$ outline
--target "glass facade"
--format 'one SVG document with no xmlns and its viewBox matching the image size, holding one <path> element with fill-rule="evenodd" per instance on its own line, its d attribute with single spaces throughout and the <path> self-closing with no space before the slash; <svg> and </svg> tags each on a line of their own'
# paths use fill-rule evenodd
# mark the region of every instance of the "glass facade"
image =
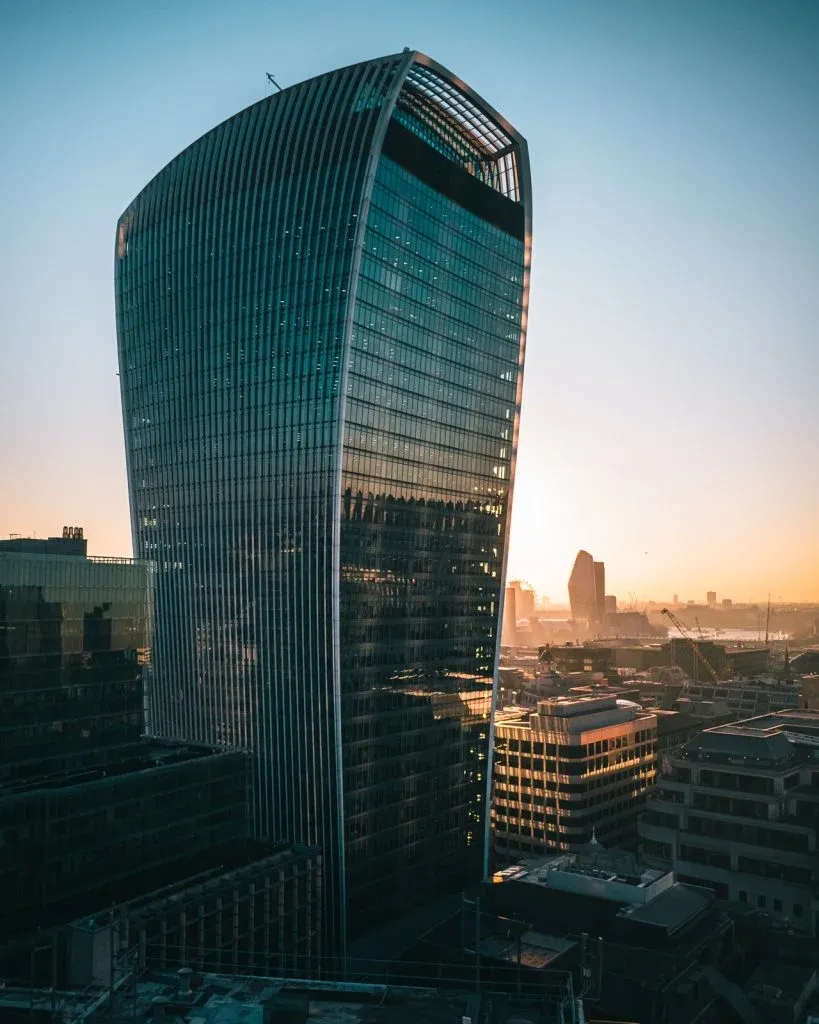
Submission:
<svg viewBox="0 0 819 1024">
<path fill-rule="evenodd" d="M 16 780 L 98 764 L 111 756 L 119 756 L 124 746 L 138 744 L 143 730 L 143 678 L 149 668 L 152 618 L 152 574 L 148 566 L 123 559 L 94 560 L 83 557 L 0 552 L 0 787 Z"/>
<path fill-rule="evenodd" d="M 135 550 L 157 566 L 157 636 L 149 724 L 154 734 L 248 747 L 255 752 L 254 826 L 258 834 L 316 844 L 324 850 L 330 927 L 338 939 L 406 906 L 409 888 L 419 902 L 479 877 L 484 853 L 492 697 L 522 371 L 530 241 L 526 143 L 478 97 L 424 55 L 407 52 L 327 74 L 269 97 L 208 133 L 164 169 L 121 216 L 116 239 L 117 315 L 124 419 Z"/>
<path fill-rule="evenodd" d="M 237 752 L 181 749 L 144 746 L 138 756 L 99 768 L 20 785 L 0 795 L 0 897 L 4 909 L 0 924 L 0 952 L 5 941 L 88 914 L 222 864 L 226 850 L 243 842 L 246 832 L 247 755 Z"/>
</svg>

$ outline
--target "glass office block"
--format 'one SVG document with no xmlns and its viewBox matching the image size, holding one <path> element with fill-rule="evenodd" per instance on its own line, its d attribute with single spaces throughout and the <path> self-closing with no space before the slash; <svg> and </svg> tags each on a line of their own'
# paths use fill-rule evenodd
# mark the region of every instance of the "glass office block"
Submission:
<svg viewBox="0 0 819 1024">
<path fill-rule="evenodd" d="M 120 217 L 115 244 L 119 353 L 133 530 L 137 555 L 155 563 L 157 573 L 155 667 L 148 722 L 155 734 L 247 748 L 254 752 L 254 827 L 259 835 L 316 844 L 324 850 L 329 924 L 338 940 L 406 907 L 406 886 L 420 902 L 479 878 L 484 854 L 492 697 L 522 375 L 530 245 L 529 176 L 525 141 L 482 100 L 430 58 L 409 51 L 329 73 L 270 96 L 210 131 L 163 169 Z"/>
</svg>

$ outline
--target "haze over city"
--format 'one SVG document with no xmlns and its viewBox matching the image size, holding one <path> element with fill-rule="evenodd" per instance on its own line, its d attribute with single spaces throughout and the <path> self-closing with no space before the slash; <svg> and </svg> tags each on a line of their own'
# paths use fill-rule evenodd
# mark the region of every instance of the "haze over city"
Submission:
<svg viewBox="0 0 819 1024">
<path fill-rule="evenodd" d="M 94 554 L 131 554 L 115 336 L 111 263 L 116 218 L 154 173 L 207 129 L 265 95 L 267 70 L 286 86 L 325 70 L 410 46 L 431 52 L 495 104 L 529 140 L 533 177 L 535 243 L 528 343 L 509 570 L 561 603 L 575 552 L 584 547 L 605 560 L 613 594 L 703 599 L 708 588 L 739 600 L 819 599 L 819 555 L 813 521 L 819 486 L 812 456 L 819 430 L 816 400 L 819 242 L 819 123 L 819 9 L 814 3 L 520 3 L 515 18 L 499 18 L 497 4 L 473 3 L 467 20 L 460 5 L 423 2 L 403 7 L 371 3 L 284 5 L 239 0 L 232 4 L 180 2 L 172 5 L 36 2 L 5 5 L 0 56 L 4 103 L 0 122 L 10 159 L 0 169 L 4 245 L 0 254 L 0 341 L 3 349 L 0 535 L 55 532 L 65 522 L 83 524 Z"/>
</svg>

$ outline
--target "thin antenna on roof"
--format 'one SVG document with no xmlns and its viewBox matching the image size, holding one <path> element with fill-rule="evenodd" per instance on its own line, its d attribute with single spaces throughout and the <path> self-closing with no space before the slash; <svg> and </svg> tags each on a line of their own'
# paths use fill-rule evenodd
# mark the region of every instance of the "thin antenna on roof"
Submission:
<svg viewBox="0 0 819 1024">
<path fill-rule="evenodd" d="M 266 75 L 268 82 L 274 86 L 279 92 L 283 91 L 281 87 L 277 82 L 274 77 L 271 73 L 267 72 Z"/>
</svg>

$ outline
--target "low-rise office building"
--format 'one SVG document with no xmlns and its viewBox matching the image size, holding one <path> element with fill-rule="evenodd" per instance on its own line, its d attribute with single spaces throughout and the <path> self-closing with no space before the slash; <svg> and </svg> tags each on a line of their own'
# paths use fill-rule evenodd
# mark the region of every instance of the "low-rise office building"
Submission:
<svg viewBox="0 0 819 1024">
<path fill-rule="evenodd" d="M 783 925 L 810 935 L 819 934 L 819 712 L 794 709 L 707 729 L 667 756 L 667 768 L 648 800 L 647 809 L 639 824 L 641 848 L 646 859 L 657 866 L 672 866 L 679 879 L 712 887 L 720 898 L 745 902 L 766 912 Z"/>
<path fill-rule="evenodd" d="M 136 934 L 152 937 L 152 921 L 165 937 L 165 960 L 172 961 L 177 946 L 213 950 L 217 967 L 248 949 L 277 950 L 280 924 L 287 934 L 287 943 L 306 969 L 317 949 L 318 868 L 313 860 L 299 876 L 307 888 L 284 882 L 285 863 L 271 845 L 250 840 L 248 814 L 250 775 L 248 754 L 241 750 L 154 740 L 145 735 L 145 706 L 150 697 L 153 571 L 149 564 L 128 559 L 87 557 L 87 541 L 79 528 L 65 528 L 61 538 L 15 538 L 0 542 L 0 958 L 2 976 L 52 977 L 69 958 L 49 953 L 44 966 L 34 953 L 44 947 L 61 948 L 57 933 L 73 920 L 151 897 Z M 195 930 L 172 945 L 180 920 L 155 894 L 173 885 L 176 904 L 196 891 Z M 273 855 L 279 858 L 276 885 L 265 892 Z M 206 874 L 207 891 L 195 889 Z"/>
<path fill-rule="evenodd" d="M 648 790 L 654 783 L 656 771 L 657 718 L 634 703 L 609 696 L 541 700 L 533 713 L 521 708 L 503 709 L 496 714 L 492 818 L 494 853 L 499 863 L 552 851 L 567 850 L 573 846 L 589 842 L 595 835 L 606 844 L 628 846 L 637 842 L 637 820 Z"/>
<path fill-rule="evenodd" d="M 716 683 L 712 681 L 705 683 L 690 683 L 685 690 L 685 697 L 691 701 L 711 701 L 724 704 L 740 718 L 799 707 L 801 688 L 798 683 L 775 679 L 771 677 L 759 677 L 757 678 L 736 678 Z"/>
<path fill-rule="evenodd" d="M 675 883 L 672 873 L 650 869 L 630 852 L 606 849 L 595 841 L 571 853 L 528 859 L 500 871 L 463 899 L 459 912 L 451 913 L 427 931 L 402 956 L 408 970 L 426 970 L 433 979 L 459 974 L 477 989 L 490 989 L 493 1006 L 502 1005 L 502 992 L 538 992 L 542 1011 L 526 1020 L 540 1024 L 587 1021 L 631 1021 L 646 1024 L 724 1024 L 731 1017 L 718 989 L 721 981 L 729 989 L 721 970 L 735 949 L 733 923 L 717 909 L 711 891 Z M 567 1008 L 558 995 L 574 990 L 574 1005 Z"/>
<path fill-rule="evenodd" d="M 491 888 L 485 886 L 485 901 L 497 912 L 531 922 L 537 928 L 554 928 L 563 922 L 572 922 L 576 930 L 639 948 L 678 953 L 689 953 L 698 947 L 704 934 L 727 933 L 727 923 L 718 923 L 714 909 L 714 895 L 709 889 L 679 883 L 670 869 L 652 869 L 632 852 L 607 848 L 595 840 L 571 853 L 524 860 L 494 873 Z M 707 918 L 710 925 L 704 929 L 700 925 Z"/>
<path fill-rule="evenodd" d="M 89 558 L 80 529 L 60 538 L 0 540 L 0 792 L 4 785 L 106 763 L 138 748 L 143 731 L 144 679 L 150 667 L 153 577 L 149 564 L 124 558 Z"/>
<path fill-rule="evenodd" d="M 135 968 L 192 968 L 198 971 L 216 971 L 309 974 L 320 955 L 322 873 L 320 852 L 314 848 L 283 844 L 264 852 L 262 843 L 256 860 L 245 859 L 232 869 L 203 871 L 196 877 L 140 897 L 72 923 L 65 933 L 64 960 L 69 967 L 69 983 L 74 986 L 111 985 L 111 949 L 130 951 Z"/>
<path fill-rule="evenodd" d="M 247 834 L 246 806 L 249 765 L 245 753 L 147 742 L 141 755 L 118 763 L 7 788 L 0 797 L 0 898 L 3 909 L 0 925 L 0 945 L 17 935 L 58 925 L 80 915 L 153 889 L 220 862 L 220 849 L 243 840 Z"/>
</svg>

